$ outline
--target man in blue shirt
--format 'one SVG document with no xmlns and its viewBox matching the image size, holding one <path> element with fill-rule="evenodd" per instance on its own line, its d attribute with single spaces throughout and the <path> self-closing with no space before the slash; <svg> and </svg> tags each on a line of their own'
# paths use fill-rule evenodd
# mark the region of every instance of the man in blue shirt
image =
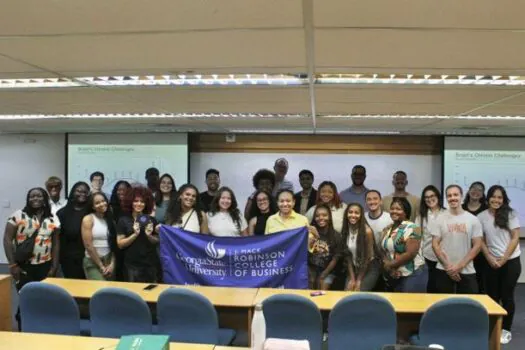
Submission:
<svg viewBox="0 0 525 350">
<path fill-rule="evenodd" d="M 366 168 L 361 165 L 355 165 L 352 170 L 351 177 L 352 182 L 352 186 L 351 186 L 344 190 L 339 194 L 342 201 L 347 204 L 354 203 L 358 203 L 364 208 L 366 208 L 366 194 L 369 189 L 364 186 L 364 182 L 366 178 Z"/>
</svg>

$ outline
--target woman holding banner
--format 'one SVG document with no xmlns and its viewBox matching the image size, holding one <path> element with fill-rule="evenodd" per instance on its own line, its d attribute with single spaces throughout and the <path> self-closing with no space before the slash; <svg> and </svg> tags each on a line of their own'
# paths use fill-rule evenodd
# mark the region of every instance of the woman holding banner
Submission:
<svg viewBox="0 0 525 350">
<path fill-rule="evenodd" d="M 198 189 L 193 184 L 185 184 L 179 188 L 178 196 L 173 197 L 166 211 L 166 224 L 171 226 L 180 228 L 186 231 L 197 233 L 208 234 L 208 226 L 206 214 L 200 210 L 201 207 Z"/>
<path fill-rule="evenodd" d="M 258 190 L 254 196 L 256 203 L 252 208 L 249 216 L 250 218 L 248 226 L 248 235 L 264 235 L 267 220 L 271 215 L 275 214 L 277 210 L 275 202 L 271 194 L 264 190 Z"/>
<path fill-rule="evenodd" d="M 223 187 L 219 189 L 210 206 L 210 210 L 207 214 L 209 233 L 214 236 L 225 237 L 238 237 L 248 235 L 248 224 L 238 208 L 236 197 L 231 189 L 227 187 Z"/>
</svg>

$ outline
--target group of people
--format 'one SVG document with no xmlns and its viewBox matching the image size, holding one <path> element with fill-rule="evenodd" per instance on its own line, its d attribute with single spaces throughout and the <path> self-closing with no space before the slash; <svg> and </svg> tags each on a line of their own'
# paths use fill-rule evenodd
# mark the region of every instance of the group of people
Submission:
<svg viewBox="0 0 525 350">
<path fill-rule="evenodd" d="M 498 185 L 491 186 L 486 194 L 482 182 L 473 182 L 465 196 L 460 185 L 451 184 L 444 190 L 448 208 L 444 208 L 441 191 L 432 185 L 426 186 L 419 197 L 406 192 L 407 174 L 400 170 L 393 174 L 393 193 L 383 197 L 379 191 L 365 187 L 366 171 L 364 166 L 356 165 L 351 172 L 352 185 L 340 192 L 332 181 L 324 181 L 315 189 L 313 172 L 305 169 L 298 174 L 301 191 L 294 192 L 292 183 L 286 179 L 289 162 L 281 157 L 275 162 L 273 170 L 261 169 L 253 176 L 254 191 L 247 200 L 244 211 L 240 210 L 233 189 L 221 185 L 220 172 L 210 168 L 205 175 L 207 189 L 200 193 L 194 184 L 184 184 L 177 190 L 175 180 L 168 174 L 160 175 L 157 169 L 149 168 L 145 175 L 147 186 L 120 181 L 116 183 L 110 196 L 102 192 L 105 175 L 97 171 L 90 176 L 90 183 L 78 182 L 73 185 L 66 202 L 60 198 L 62 183 L 58 177 L 51 177 L 46 183 L 46 189 L 38 187 L 28 191 L 26 206 L 11 215 L 6 226 L 4 244 L 10 270 L 20 289 L 26 282 L 56 275 L 59 268 L 65 278 L 111 279 L 140 282 L 160 282 L 162 277 L 159 255 L 159 224 L 171 225 L 195 233 L 237 237 L 270 234 L 293 228 L 307 227 L 309 232 L 308 249 L 309 287 L 313 289 L 343 289 L 351 291 L 380 291 L 446 293 L 487 293 L 509 312 L 504 319 L 502 342 L 510 341 L 514 307 L 514 290 L 521 272 L 519 240 L 520 223 L 504 188 Z M 24 261 L 19 253 L 31 237 L 35 240 L 32 254 Z"/>
</svg>

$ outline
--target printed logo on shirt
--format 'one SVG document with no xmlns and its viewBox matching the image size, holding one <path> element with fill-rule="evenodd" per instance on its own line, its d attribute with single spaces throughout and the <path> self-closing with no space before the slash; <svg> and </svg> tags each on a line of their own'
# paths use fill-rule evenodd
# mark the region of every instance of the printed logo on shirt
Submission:
<svg viewBox="0 0 525 350">
<path fill-rule="evenodd" d="M 447 228 L 450 233 L 460 233 L 467 234 L 467 225 L 464 223 L 457 223 L 453 224 L 447 224 Z"/>
</svg>

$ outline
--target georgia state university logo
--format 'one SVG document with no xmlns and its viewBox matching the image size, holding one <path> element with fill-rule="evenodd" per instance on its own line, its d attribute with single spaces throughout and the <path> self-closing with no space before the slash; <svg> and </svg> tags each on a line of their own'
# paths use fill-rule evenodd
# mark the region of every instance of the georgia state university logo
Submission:
<svg viewBox="0 0 525 350">
<path fill-rule="evenodd" d="M 210 241 L 206 246 L 205 251 L 208 256 L 214 259 L 220 259 L 224 257 L 226 253 L 226 250 L 224 249 L 216 249 L 215 246 L 215 241 Z"/>
</svg>

